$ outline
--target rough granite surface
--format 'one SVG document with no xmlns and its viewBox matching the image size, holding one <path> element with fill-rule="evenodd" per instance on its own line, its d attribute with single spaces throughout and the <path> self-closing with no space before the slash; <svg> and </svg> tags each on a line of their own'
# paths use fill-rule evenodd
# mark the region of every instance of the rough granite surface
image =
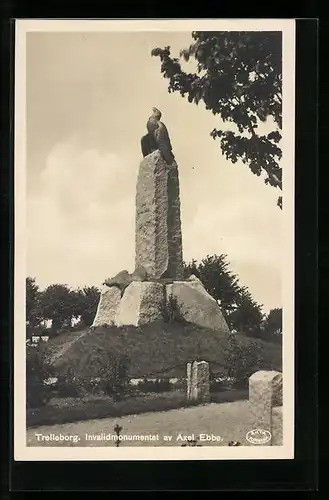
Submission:
<svg viewBox="0 0 329 500">
<path fill-rule="evenodd" d="M 273 371 L 256 371 L 249 379 L 249 400 L 253 417 L 253 424 L 255 429 L 257 428 L 270 431 L 271 433 L 272 423 L 272 411 L 273 407 L 278 406 L 282 404 L 282 398 L 283 378 L 281 372 Z"/>
<path fill-rule="evenodd" d="M 96 327 L 105 325 L 111 325 L 115 324 L 115 319 L 120 302 L 121 296 L 121 290 L 117 287 L 114 286 L 110 288 L 105 286 L 102 290 L 97 310 L 92 327 Z"/>
<path fill-rule="evenodd" d="M 229 334 L 229 329 L 220 307 L 216 301 L 205 289 L 200 280 L 191 281 L 176 281 L 166 286 L 166 290 L 167 302 L 170 296 L 175 297 L 181 314 L 186 321 L 208 328 Z"/>
<path fill-rule="evenodd" d="M 118 326 L 127 325 L 140 326 L 144 324 L 148 324 L 162 319 L 161 308 L 164 296 L 164 287 L 162 284 L 153 282 L 142 282 L 134 281 L 126 289 L 119 306 L 116 317 L 115 324 Z"/>
<path fill-rule="evenodd" d="M 137 183 L 136 196 L 135 247 L 135 267 L 144 267 L 149 280 L 169 277 L 175 279 L 181 279 L 183 275 L 182 241 L 180 211 L 179 184 L 177 167 L 169 167 L 164 160 L 159 149 L 144 158 L 140 164 Z"/>
</svg>

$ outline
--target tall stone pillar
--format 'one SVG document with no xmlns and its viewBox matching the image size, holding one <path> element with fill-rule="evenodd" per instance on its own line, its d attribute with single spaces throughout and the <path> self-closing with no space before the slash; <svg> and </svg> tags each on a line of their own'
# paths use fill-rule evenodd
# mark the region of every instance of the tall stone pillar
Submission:
<svg viewBox="0 0 329 500">
<path fill-rule="evenodd" d="M 179 183 L 177 166 L 168 166 L 158 149 L 144 158 L 140 164 L 138 176 L 136 193 L 135 250 L 135 268 L 142 267 L 146 270 L 148 280 L 167 278 L 178 280 L 182 279 L 183 273 L 182 240 L 180 210 Z"/>
<path fill-rule="evenodd" d="M 192 363 L 187 363 L 187 400 L 193 400 L 207 402 L 210 398 L 210 382 L 209 367 L 209 363 L 205 361 L 195 361 Z"/>
<path fill-rule="evenodd" d="M 168 267 L 168 277 L 178 281 L 183 279 L 184 272 L 183 265 L 182 242 L 181 217 L 180 204 L 179 175 L 177 165 L 171 168 L 168 173 L 167 189 L 168 201 L 167 223 L 168 231 L 169 266 Z"/>
</svg>

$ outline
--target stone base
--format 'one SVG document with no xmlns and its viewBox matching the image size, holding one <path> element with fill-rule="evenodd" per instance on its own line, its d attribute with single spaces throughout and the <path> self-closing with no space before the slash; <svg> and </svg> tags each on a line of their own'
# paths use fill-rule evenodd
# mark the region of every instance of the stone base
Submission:
<svg viewBox="0 0 329 500">
<path fill-rule="evenodd" d="M 195 324 L 199 326 L 222 332 L 229 333 L 229 329 L 220 307 L 217 302 L 205 289 L 201 281 L 196 278 L 194 281 L 176 281 L 166 286 L 167 303 L 170 296 L 176 298 L 179 308 L 181 316 L 187 321 Z"/>
<path fill-rule="evenodd" d="M 105 325 L 114 325 L 118 308 L 121 300 L 121 290 L 117 287 L 110 287 L 104 286 L 102 290 L 97 310 L 92 327 L 97 327 Z"/>
<path fill-rule="evenodd" d="M 139 326 L 151 323 L 162 319 L 162 307 L 164 303 L 165 294 L 163 285 L 156 282 L 148 282 L 132 282 L 126 289 L 120 302 L 116 316 L 115 324 L 118 326 L 128 325 Z"/>
<path fill-rule="evenodd" d="M 220 332 L 229 333 L 229 329 L 219 306 L 215 299 L 207 293 L 200 280 L 195 279 L 188 281 L 175 281 L 169 284 L 159 282 L 147 281 L 142 282 L 134 281 L 126 288 L 122 297 L 119 288 L 115 287 L 108 288 L 102 292 L 93 326 L 101 326 L 105 324 L 119 326 L 129 325 L 140 326 L 163 320 L 163 309 L 171 296 L 177 300 L 180 316 L 190 323 Z"/>
</svg>

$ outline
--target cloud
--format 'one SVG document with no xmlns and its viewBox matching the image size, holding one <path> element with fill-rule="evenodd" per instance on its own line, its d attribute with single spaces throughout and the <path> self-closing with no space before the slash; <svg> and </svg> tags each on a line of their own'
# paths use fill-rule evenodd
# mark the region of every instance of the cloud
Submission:
<svg viewBox="0 0 329 500">
<path fill-rule="evenodd" d="M 61 281 L 75 285 L 101 282 L 106 276 L 118 272 L 121 268 L 133 266 L 134 242 L 134 204 L 132 200 L 135 188 L 135 180 L 123 163 L 121 158 L 110 152 L 102 154 L 95 150 L 80 149 L 76 140 L 71 139 L 55 146 L 48 155 L 45 167 L 40 176 L 40 190 L 28 198 L 28 268 L 43 279 L 44 284 Z"/>
</svg>

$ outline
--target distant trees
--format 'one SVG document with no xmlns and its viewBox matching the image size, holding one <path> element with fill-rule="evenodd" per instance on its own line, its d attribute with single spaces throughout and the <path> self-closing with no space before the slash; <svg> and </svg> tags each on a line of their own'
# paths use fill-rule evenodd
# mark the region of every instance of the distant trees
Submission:
<svg viewBox="0 0 329 500">
<path fill-rule="evenodd" d="M 269 311 L 268 315 L 264 318 L 263 328 L 269 338 L 272 337 L 276 337 L 280 338 L 282 334 L 282 308 L 274 308 Z"/>
<path fill-rule="evenodd" d="M 264 315 L 262 311 L 262 306 L 257 303 L 252 297 L 249 291 L 244 286 L 239 292 L 236 301 L 236 308 L 229 315 L 229 323 L 238 331 L 253 337 L 264 337 L 262 326 Z"/>
<path fill-rule="evenodd" d="M 259 370 L 263 363 L 262 348 L 261 344 L 256 342 L 244 343 L 240 341 L 239 342 L 235 336 L 230 336 L 228 343 L 224 348 L 223 353 L 224 361 L 224 365 L 227 371 L 227 376 L 234 378 L 234 385 L 237 387 L 244 387 L 248 386 L 249 378 L 255 371 Z"/>
<path fill-rule="evenodd" d="M 96 313 L 100 292 L 95 286 L 85 287 L 82 289 L 74 290 L 63 284 L 53 284 L 48 286 L 45 290 L 41 291 L 36 283 L 35 278 L 28 277 L 26 280 L 26 317 L 27 337 L 34 332 L 42 332 L 44 322 L 50 319 L 51 323 L 50 335 L 54 335 L 62 331 L 71 327 L 73 318 L 80 318 L 81 326 L 90 326 Z"/>
<path fill-rule="evenodd" d="M 216 255 L 210 256 L 208 255 L 198 263 L 194 258 L 191 262 L 184 265 L 184 273 L 186 278 L 192 274 L 196 275 L 202 282 L 209 294 L 213 296 L 216 300 L 220 300 L 222 309 L 228 314 L 235 305 L 240 289 L 237 276 L 229 270 L 229 266 L 226 255 Z"/>
<path fill-rule="evenodd" d="M 208 256 L 197 263 L 196 259 L 185 265 L 185 275 L 195 274 L 201 280 L 209 294 L 213 296 L 220 304 L 221 308 L 230 328 L 250 336 L 261 336 L 261 328 L 263 317 L 261 306 L 252 297 L 247 288 L 240 285 L 238 277 L 229 268 L 229 264 L 227 261 L 227 255 L 218 255 Z"/>
<path fill-rule="evenodd" d="M 51 320 L 52 324 L 52 330 L 55 332 L 59 332 L 64 326 L 69 327 L 71 326 L 73 317 L 77 317 L 79 314 L 79 297 L 77 292 L 67 287 L 67 285 L 59 284 L 54 284 L 47 287 L 41 295 L 41 300 L 40 298 L 42 314 L 44 319 Z"/>
<path fill-rule="evenodd" d="M 91 326 L 93 322 L 96 313 L 99 300 L 100 296 L 100 290 L 94 286 L 89 287 L 85 287 L 77 292 L 78 296 L 78 306 L 77 310 L 84 326 Z"/>
<path fill-rule="evenodd" d="M 262 305 L 258 304 L 253 298 L 247 287 L 240 285 L 238 276 L 230 270 L 226 255 L 222 254 L 220 255 L 207 256 L 199 262 L 193 259 L 191 262 L 184 264 L 184 271 L 186 279 L 192 274 L 196 275 L 202 282 L 209 294 L 213 296 L 220 304 L 222 310 L 230 329 L 244 334 L 248 336 L 272 340 L 272 331 L 278 328 L 279 320 L 278 312 L 282 309 L 274 309 L 266 316 L 262 311 Z"/>
<path fill-rule="evenodd" d="M 29 277 L 26 280 L 26 333 L 28 338 L 32 331 L 40 326 L 42 320 L 42 316 L 40 304 L 40 297 L 41 293 L 37 284 L 35 278 Z"/>
<path fill-rule="evenodd" d="M 281 341 L 282 333 L 282 308 L 273 308 L 267 315 L 263 313 L 262 307 L 252 296 L 248 288 L 240 284 L 238 276 L 231 269 L 225 254 L 207 256 L 199 262 L 194 259 L 188 263 L 184 263 L 184 274 L 187 279 L 192 273 L 201 280 L 206 289 L 219 303 L 230 329 L 248 336 L 277 341 Z M 75 290 L 64 284 L 51 284 L 45 290 L 41 291 L 36 283 L 35 278 L 27 277 L 26 282 L 26 324 L 28 337 L 44 330 L 44 321 L 51 320 L 51 329 L 47 330 L 49 335 L 54 335 L 72 328 L 72 319 L 78 319 L 79 323 L 75 328 L 82 328 L 91 326 L 95 316 L 100 296 L 100 290 L 94 286 L 88 286 Z"/>
</svg>

